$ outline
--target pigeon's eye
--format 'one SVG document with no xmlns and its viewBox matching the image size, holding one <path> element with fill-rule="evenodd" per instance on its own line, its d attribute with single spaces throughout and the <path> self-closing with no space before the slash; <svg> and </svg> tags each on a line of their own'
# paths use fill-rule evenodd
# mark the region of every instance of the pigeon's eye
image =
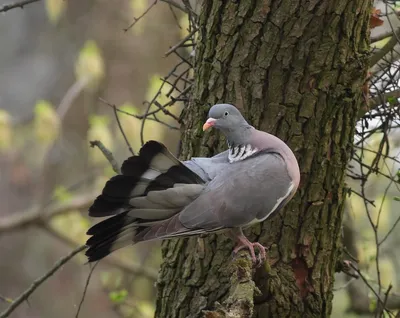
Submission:
<svg viewBox="0 0 400 318">
<path fill-rule="evenodd" d="M 225 117 L 229 115 L 229 112 L 227 111 L 225 111 L 224 115 Z"/>
</svg>

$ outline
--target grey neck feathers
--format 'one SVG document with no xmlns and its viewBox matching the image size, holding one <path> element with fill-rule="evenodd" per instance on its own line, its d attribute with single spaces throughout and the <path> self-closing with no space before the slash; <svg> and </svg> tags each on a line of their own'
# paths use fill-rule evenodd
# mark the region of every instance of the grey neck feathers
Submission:
<svg viewBox="0 0 400 318">
<path fill-rule="evenodd" d="M 251 135 L 254 128 L 246 123 L 245 121 L 244 125 L 243 125 L 228 133 L 226 133 L 227 141 L 229 148 L 228 160 L 231 163 L 246 159 L 247 158 L 255 153 L 260 149 L 252 145 L 251 140 Z"/>
</svg>

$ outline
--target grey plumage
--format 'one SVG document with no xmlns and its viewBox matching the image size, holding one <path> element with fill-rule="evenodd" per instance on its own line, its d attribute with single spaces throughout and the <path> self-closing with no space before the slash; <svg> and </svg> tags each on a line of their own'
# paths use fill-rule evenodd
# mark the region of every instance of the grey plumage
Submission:
<svg viewBox="0 0 400 318">
<path fill-rule="evenodd" d="M 122 166 L 122 175 L 113 177 L 106 185 L 102 193 L 89 210 L 91 216 L 101 216 L 116 215 L 93 226 L 87 233 L 93 236 L 86 242 L 89 247 L 86 253 L 90 262 L 100 259 L 116 249 L 145 240 L 161 239 L 193 235 L 230 229 L 240 229 L 234 232 L 240 244 L 234 249 L 249 248 L 254 261 L 255 259 L 254 247 L 260 249 L 260 255 L 265 257 L 265 252 L 259 243 L 251 243 L 242 235 L 241 228 L 264 220 L 284 206 L 294 194 L 299 184 L 300 176 L 297 161 L 289 147 L 277 137 L 257 130 L 246 122 L 240 113 L 234 106 L 227 104 L 220 104 L 212 107 L 203 129 L 214 127 L 221 130 L 227 138 L 229 149 L 211 158 L 193 158 L 182 163 L 177 159 L 160 143 L 151 141 L 144 145 L 138 156 L 129 157 Z"/>
</svg>

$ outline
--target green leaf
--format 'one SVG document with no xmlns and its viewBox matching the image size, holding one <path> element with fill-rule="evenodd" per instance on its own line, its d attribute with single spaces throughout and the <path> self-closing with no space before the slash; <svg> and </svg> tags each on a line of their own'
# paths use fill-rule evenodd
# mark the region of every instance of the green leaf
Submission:
<svg viewBox="0 0 400 318">
<path fill-rule="evenodd" d="M 109 151 L 113 151 L 113 138 L 110 130 L 108 126 L 110 119 L 105 116 L 92 115 L 89 118 L 90 129 L 89 127 L 87 134 L 87 139 L 88 143 L 94 140 L 100 140 L 103 144 Z M 97 165 L 98 164 L 105 164 L 108 162 L 106 158 L 100 150 L 96 147 L 91 149 L 89 153 L 89 161 L 93 164 Z"/>
<path fill-rule="evenodd" d="M 91 40 L 87 40 L 80 52 L 75 66 L 75 73 L 78 80 L 86 79 L 89 81 L 88 85 L 93 88 L 98 86 L 100 80 L 104 77 L 105 69 L 103 58 L 100 50 L 95 41 Z"/>
<path fill-rule="evenodd" d="M 369 310 L 370 312 L 374 312 L 376 310 L 377 306 L 377 302 L 376 298 L 371 298 L 369 304 Z"/>
<path fill-rule="evenodd" d="M 89 118 L 89 123 L 91 127 L 95 127 L 93 126 L 100 127 L 107 127 L 110 121 L 110 118 L 106 116 L 94 115 L 90 115 Z"/>
<path fill-rule="evenodd" d="M 53 198 L 60 202 L 66 202 L 72 199 L 72 195 L 66 187 L 62 186 L 56 186 L 56 187 L 53 192 Z"/>
<path fill-rule="evenodd" d="M 128 291 L 125 289 L 124 289 L 117 291 L 113 291 L 109 293 L 109 297 L 112 302 L 118 304 L 124 302 L 128 295 Z"/>
<path fill-rule="evenodd" d="M 155 74 L 150 77 L 146 94 L 146 97 L 145 97 L 147 101 L 151 101 L 155 96 L 163 83 L 159 74 Z M 168 97 L 167 99 L 166 94 L 169 90 L 171 85 L 165 84 L 164 83 L 162 90 L 161 90 L 159 96 L 158 94 L 157 100 L 160 104 L 164 104 L 168 101 Z"/>
<path fill-rule="evenodd" d="M 387 100 L 388 103 L 392 106 L 396 105 L 397 103 L 397 98 L 395 97 L 388 97 Z"/>
<path fill-rule="evenodd" d="M 11 148 L 12 142 L 12 122 L 10 114 L 4 110 L 0 109 L 0 150 L 8 150 Z"/>
<path fill-rule="evenodd" d="M 400 197 L 399 196 L 395 196 L 394 199 L 396 201 L 400 201 Z"/>
<path fill-rule="evenodd" d="M 140 110 L 135 106 L 131 103 L 130 102 L 126 102 L 117 109 L 119 109 L 124 112 L 134 115 L 138 115 L 140 114 Z M 119 115 L 123 115 L 121 112 Z M 129 116 L 128 114 L 127 116 Z"/>
<path fill-rule="evenodd" d="M 143 318 L 149 318 L 154 317 L 155 309 L 154 305 L 152 303 L 145 301 L 138 301 L 137 304 L 137 306 L 142 315 Z"/>
<path fill-rule="evenodd" d="M 34 110 L 34 132 L 39 142 L 46 144 L 50 144 L 58 137 L 60 130 L 61 124 L 60 119 L 56 111 L 53 106 L 49 101 L 43 100 L 39 100 L 36 104 Z"/>
<path fill-rule="evenodd" d="M 45 5 L 47 15 L 51 23 L 56 24 L 59 20 L 65 10 L 67 3 L 67 1 L 63 0 L 46 0 Z"/>
</svg>

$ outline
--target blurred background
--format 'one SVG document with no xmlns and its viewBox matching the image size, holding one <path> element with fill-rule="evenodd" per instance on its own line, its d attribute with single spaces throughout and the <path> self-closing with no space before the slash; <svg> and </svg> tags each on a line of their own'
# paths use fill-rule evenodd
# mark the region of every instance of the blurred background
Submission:
<svg viewBox="0 0 400 318">
<path fill-rule="evenodd" d="M 152 4 L 145 0 L 120 0 L 116 1 L 94 0 L 81 1 L 45 0 L 8 11 L 0 15 L 0 193 L 0 223 L 8 218 L 38 210 L 45 211 L 61 205 L 73 205 L 75 209 L 52 218 L 48 224 L 31 227 L 16 227 L 11 230 L 0 227 L 0 243 L 0 295 L 13 299 L 53 265 L 58 259 L 86 241 L 85 232 L 92 221 L 87 216 L 87 208 L 114 172 L 100 150 L 89 146 L 89 140 L 100 140 L 114 155 L 120 165 L 130 154 L 115 120 L 113 109 L 97 98 L 101 97 L 125 111 L 134 114 L 142 114 L 147 106 L 142 103 L 152 98 L 160 86 L 162 75 L 168 73 L 178 60 L 173 56 L 164 57 L 164 53 L 187 34 L 188 17 L 160 2 L 129 30 L 123 31 Z M 159 243 L 147 243 L 118 252 L 113 263 L 102 262 L 96 267 L 80 317 L 120 317 L 119 312 L 137 317 L 151 317 L 153 312 L 154 285 L 160 260 Z M 74 317 L 77 309 L 90 268 L 85 263 L 85 258 L 80 254 L 67 264 L 33 294 L 11 317 Z M 153 121 L 145 121 L 143 140 L 158 139 L 173 150 L 178 148 L 179 131 Z M 121 115 L 121 124 L 135 152 L 139 150 L 141 121 L 128 115 Z M 136 274 L 134 269 L 143 266 L 148 270 L 148 275 Z M 120 305 L 128 291 L 131 296 L 126 306 Z M 178 102 L 170 111 L 179 115 L 180 107 Z M 8 306 L 7 302 L 0 300 L 0 312 Z M 9 2 L 0 0 L 0 7 Z M 175 121 L 170 124 L 179 127 Z"/>
<path fill-rule="evenodd" d="M 188 35 L 189 19 L 187 15 L 161 1 L 152 7 L 153 0 L 91 0 L 81 1 L 45 0 L 8 11 L 0 15 L 0 306 L 0 312 L 37 278 L 45 273 L 57 260 L 85 242 L 87 229 L 93 221 L 87 217 L 87 209 L 114 171 L 99 149 L 90 147 L 89 141 L 100 140 L 120 165 L 130 153 L 118 126 L 112 105 L 129 114 L 140 115 L 146 111 L 146 103 L 156 95 L 164 77 L 181 59 L 172 54 L 165 58 L 165 52 Z M 378 164 L 384 175 L 375 172 L 361 190 L 359 180 L 348 178 L 348 183 L 358 194 L 365 190 L 369 200 L 375 201 L 376 207 L 366 212 L 364 200 L 353 194 L 346 203 L 344 234 L 343 238 L 347 249 L 359 260 L 359 266 L 371 283 L 377 285 L 375 233 L 382 239 L 395 223 L 400 214 L 398 182 L 394 181 L 398 172 L 399 136 L 394 125 L 384 133 L 374 133 L 362 142 L 362 147 L 370 149 L 369 153 L 359 153 L 363 164 L 372 164 L 384 136 L 391 136 L 387 141 L 390 152 Z M 117 252 L 97 265 L 79 317 L 154 317 L 155 280 L 161 258 L 160 243 L 144 243 Z M 75 317 L 90 269 L 81 253 L 59 270 L 10 316 L 16 318 Z M 333 317 L 369 317 L 376 306 L 372 293 L 361 280 L 338 274 L 335 293 Z M 165 124 L 147 120 L 142 130 L 142 120 L 121 113 L 118 118 L 135 153 L 140 149 L 141 140 L 157 139 L 177 153 L 179 140 L 179 124 L 172 118 L 161 113 L 159 117 Z M 382 245 L 380 251 L 380 279 L 383 290 L 392 284 L 394 293 L 398 292 L 400 265 L 399 253 L 400 233 L 398 227 Z M 388 19 L 382 18 L 385 23 L 372 31 L 378 36 L 392 29 Z M 158 96 L 159 103 L 168 99 L 169 88 L 167 84 Z M 183 105 L 178 101 L 169 111 L 178 117 Z M 382 119 L 369 119 L 370 130 L 382 124 Z M 361 173 L 362 165 L 354 160 L 352 173 Z M 125 29 L 150 7 L 150 11 L 131 28 Z M 180 54 L 190 59 L 191 48 L 181 50 Z M 379 230 L 373 229 L 379 216 Z M 376 44 L 377 49 L 385 45 L 387 41 Z M 0 0 L 0 8 L 10 1 Z M 392 22 L 399 26 L 397 14 Z M 199 3 L 192 1 L 197 11 Z"/>
</svg>

